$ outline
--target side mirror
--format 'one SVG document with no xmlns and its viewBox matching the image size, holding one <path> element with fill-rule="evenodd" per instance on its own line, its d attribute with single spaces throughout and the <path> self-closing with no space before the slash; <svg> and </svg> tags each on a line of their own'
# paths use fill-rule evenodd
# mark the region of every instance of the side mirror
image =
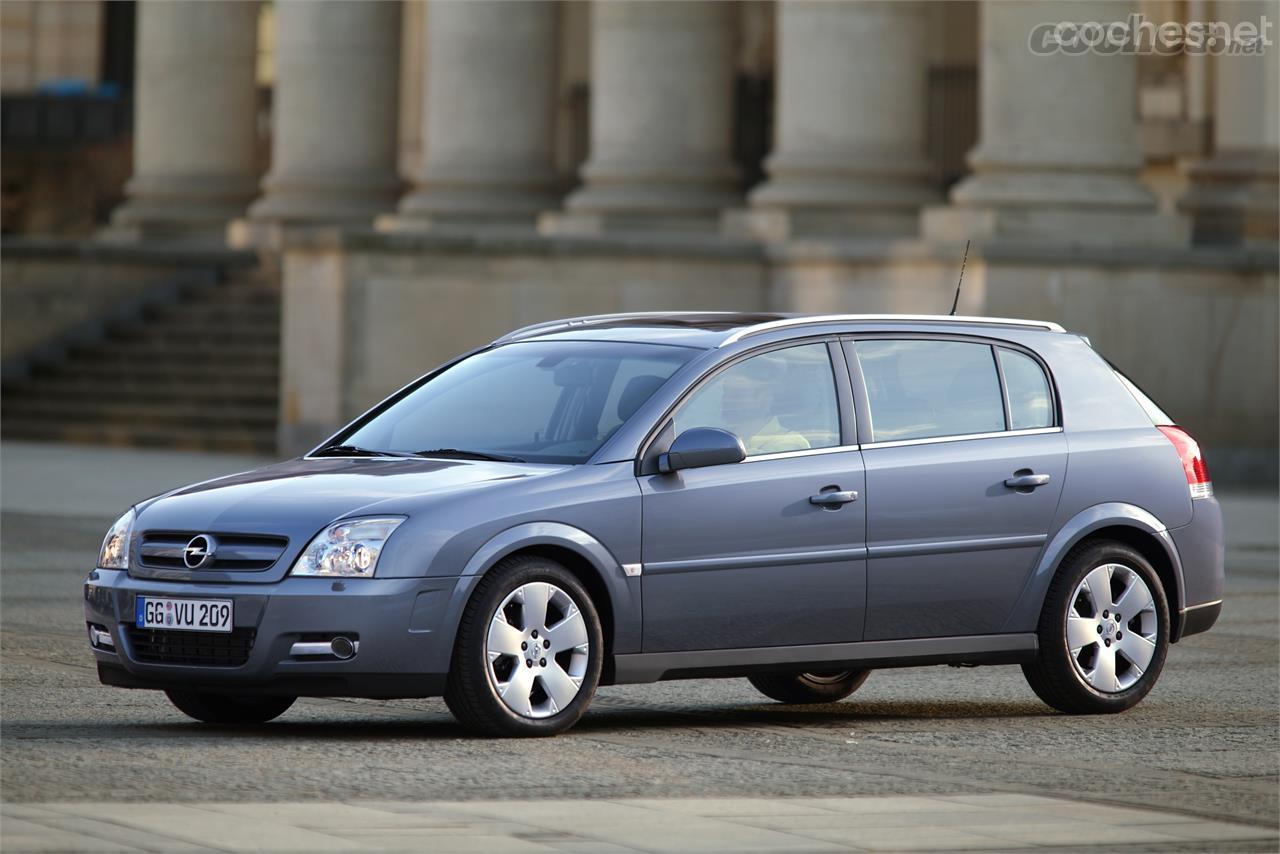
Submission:
<svg viewBox="0 0 1280 854">
<path fill-rule="evenodd" d="M 729 431 L 717 428 L 692 428 L 680 434 L 672 443 L 668 451 L 659 456 L 658 467 L 663 474 L 685 469 L 741 462 L 746 458 L 746 451 L 741 439 Z"/>
</svg>

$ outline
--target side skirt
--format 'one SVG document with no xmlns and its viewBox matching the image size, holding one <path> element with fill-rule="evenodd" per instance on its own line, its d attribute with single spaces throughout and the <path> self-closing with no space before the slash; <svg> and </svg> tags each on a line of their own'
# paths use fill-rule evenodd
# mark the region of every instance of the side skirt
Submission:
<svg viewBox="0 0 1280 854">
<path fill-rule="evenodd" d="M 614 684 L 643 683 L 671 679 L 749 675 L 757 672 L 780 671 L 886 668 L 944 664 L 1017 664 L 1034 660 L 1038 646 L 1035 633 L 1007 634 L 873 641 L 833 644 L 628 654 L 615 655 L 616 674 Z"/>
</svg>

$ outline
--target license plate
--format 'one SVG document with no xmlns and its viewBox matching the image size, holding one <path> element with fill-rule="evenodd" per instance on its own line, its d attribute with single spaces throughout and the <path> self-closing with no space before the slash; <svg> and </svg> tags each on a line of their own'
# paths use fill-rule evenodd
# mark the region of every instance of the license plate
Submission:
<svg viewBox="0 0 1280 854">
<path fill-rule="evenodd" d="M 233 600 L 174 599 L 137 596 L 136 601 L 136 627 L 141 628 L 155 628 L 210 632 L 231 632 L 233 627 Z"/>
</svg>

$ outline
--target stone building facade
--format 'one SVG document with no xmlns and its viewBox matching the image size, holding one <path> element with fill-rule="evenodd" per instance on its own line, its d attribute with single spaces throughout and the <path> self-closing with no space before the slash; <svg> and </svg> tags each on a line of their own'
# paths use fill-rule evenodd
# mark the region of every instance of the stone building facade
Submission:
<svg viewBox="0 0 1280 854">
<path fill-rule="evenodd" d="M 255 2 L 140 0 L 137 10 L 133 174 L 101 240 L 139 244 L 209 242 L 258 251 L 281 276 L 284 291 L 279 434 L 282 448 L 300 447 L 442 359 L 523 323 L 565 315 L 634 310 L 713 309 L 935 313 L 949 309 L 962 255 L 971 244 L 960 313 L 1027 315 L 1060 321 L 1085 334 L 1207 441 L 1224 471 L 1275 479 L 1277 412 L 1277 168 L 1280 152 L 1280 46 L 1245 56 L 1033 53 L 1028 37 L 1042 21 L 1123 21 L 1137 11 L 1153 21 L 1280 21 L 1276 0 L 877 2 L 862 0 L 748 2 L 368 0 L 276 0 L 268 32 Z M 259 92 L 263 32 L 271 36 L 270 164 L 265 174 L 255 147 L 263 134 Z M 969 69 L 971 90 L 953 85 Z"/>
</svg>

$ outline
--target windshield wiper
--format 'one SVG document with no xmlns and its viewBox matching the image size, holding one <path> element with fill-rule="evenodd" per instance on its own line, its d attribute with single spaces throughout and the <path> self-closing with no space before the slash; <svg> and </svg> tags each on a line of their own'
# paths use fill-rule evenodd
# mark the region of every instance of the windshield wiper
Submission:
<svg viewBox="0 0 1280 854">
<path fill-rule="evenodd" d="M 347 444 L 332 444 L 319 449 L 312 454 L 312 456 L 345 456 L 378 457 L 417 458 L 418 454 L 388 450 L 375 450 Z"/>
<path fill-rule="evenodd" d="M 521 463 L 528 462 L 523 458 L 516 456 L 451 448 L 438 448 L 415 452 L 417 456 L 429 457 L 433 456 L 493 461 Z"/>
</svg>

